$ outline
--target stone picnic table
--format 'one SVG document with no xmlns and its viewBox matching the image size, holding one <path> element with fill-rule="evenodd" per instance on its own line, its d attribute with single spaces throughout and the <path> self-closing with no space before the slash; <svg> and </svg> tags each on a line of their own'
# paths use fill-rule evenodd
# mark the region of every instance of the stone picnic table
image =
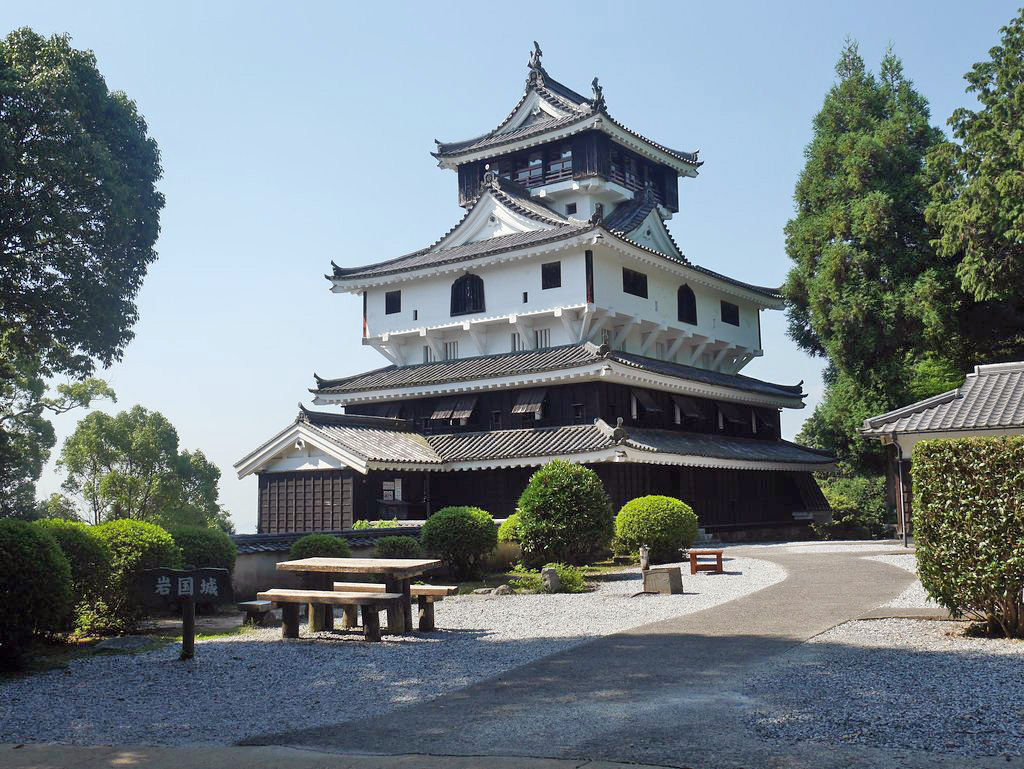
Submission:
<svg viewBox="0 0 1024 769">
<path fill-rule="evenodd" d="M 392 633 L 406 633 L 412 630 L 412 608 L 410 590 L 412 580 L 440 566 L 442 562 L 432 559 L 364 558 L 344 558 L 314 557 L 297 560 L 278 562 L 277 570 L 307 573 L 314 576 L 318 589 L 331 591 L 335 576 L 345 574 L 380 575 L 384 580 L 386 593 L 398 593 L 403 596 L 398 606 L 387 608 L 388 631 Z M 313 611 L 310 615 L 310 625 L 333 626 L 333 617 L 314 620 Z M 325 612 L 331 612 L 331 606 L 325 606 Z"/>
</svg>

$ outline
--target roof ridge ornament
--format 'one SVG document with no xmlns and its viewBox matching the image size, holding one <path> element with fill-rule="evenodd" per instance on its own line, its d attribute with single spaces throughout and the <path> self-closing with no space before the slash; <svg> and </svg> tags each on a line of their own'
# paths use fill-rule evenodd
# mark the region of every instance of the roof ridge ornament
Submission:
<svg viewBox="0 0 1024 769">
<path fill-rule="evenodd" d="M 606 105 L 603 93 L 603 88 L 599 83 L 598 77 L 595 76 L 592 82 L 593 99 L 591 103 L 593 112 L 604 112 Z"/>
<path fill-rule="evenodd" d="M 622 444 L 628 438 L 628 434 L 626 430 L 623 426 L 623 417 L 617 417 L 616 422 L 616 426 L 613 428 L 611 437 L 616 444 Z"/>
<path fill-rule="evenodd" d="M 536 86 L 537 87 L 543 86 L 544 82 L 545 72 L 542 66 L 541 61 L 543 53 L 537 41 L 533 41 L 534 48 L 530 55 L 528 66 L 529 72 L 526 83 L 528 87 Z"/>
</svg>

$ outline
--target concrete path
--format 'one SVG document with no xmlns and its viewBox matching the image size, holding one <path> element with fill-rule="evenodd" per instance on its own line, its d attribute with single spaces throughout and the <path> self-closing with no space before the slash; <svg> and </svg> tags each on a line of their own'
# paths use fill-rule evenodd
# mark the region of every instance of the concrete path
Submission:
<svg viewBox="0 0 1024 769">
<path fill-rule="evenodd" d="M 783 582 L 718 607 L 601 638 L 426 703 L 405 707 L 386 716 L 345 722 L 328 727 L 274 734 L 248 740 L 246 744 L 277 744 L 350 754 L 418 753 L 436 755 L 491 756 L 526 756 L 617 761 L 700 768 L 773 767 L 961 767 L 964 760 L 907 751 L 877 751 L 857 746 L 811 744 L 789 745 L 762 744 L 746 725 L 743 712 L 752 704 L 741 695 L 744 680 L 785 651 L 838 624 L 863 615 L 901 593 L 914 578 L 908 571 L 850 553 L 797 553 L 775 548 L 737 548 L 726 553 L 764 559 L 784 566 L 789 574 Z M 699 590 L 701 581 L 715 576 L 683 577 L 687 590 Z M 1024 765 L 1000 759 L 990 766 L 1010 767 Z M 989 767 L 984 761 L 972 761 L 972 766 Z"/>
</svg>

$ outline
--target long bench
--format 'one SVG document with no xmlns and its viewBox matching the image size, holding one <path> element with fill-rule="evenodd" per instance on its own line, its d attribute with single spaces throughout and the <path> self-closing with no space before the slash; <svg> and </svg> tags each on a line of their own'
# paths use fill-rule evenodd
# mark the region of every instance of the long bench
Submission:
<svg viewBox="0 0 1024 769">
<path fill-rule="evenodd" d="M 402 593 L 391 593 L 360 588 L 362 592 L 283 589 L 274 589 L 259 593 L 257 597 L 262 600 L 274 601 L 282 608 L 282 634 L 284 638 L 299 638 L 299 606 L 303 604 L 332 606 L 339 605 L 344 606 L 348 618 L 348 612 L 361 608 L 365 640 L 373 642 L 381 640 L 378 611 L 399 605 L 403 599 Z"/>
<path fill-rule="evenodd" d="M 410 596 L 417 598 L 418 610 L 418 627 L 420 631 L 433 631 L 435 627 L 434 604 L 442 600 L 446 596 L 458 594 L 458 586 L 442 586 L 414 584 L 410 586 Z M 334 591 L 361 591 L 378 594 L 385 592 L 385 585 L 378 583 L 344 582 L 333 582 Z M 345 613 L 343 621 L 343 627 L 354 627 L 356 624 L 355 607 L 344 609 Z"/>
</svg>

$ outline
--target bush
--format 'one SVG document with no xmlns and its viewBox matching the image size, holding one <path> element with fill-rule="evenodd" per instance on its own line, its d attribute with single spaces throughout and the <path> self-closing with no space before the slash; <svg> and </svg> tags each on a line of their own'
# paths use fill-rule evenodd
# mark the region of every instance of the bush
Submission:
<svg viewBox="0 0 1024 769">
<path fill-rule="evenodd" d="M 921 441 L 913 451 L 913 475 L 915 495 L 913 514 L 918 573 L 927 593 L 956 617 L 965 616 L 985 622 L 990 632 L 1000 632 L 1007 637 L 1024 637 L 1024 436 Z"/>
<path fill-rule="evenodd" d="M 344 538 L 325 534 L 310 534 L 300 538 L 293 543 L 290 549 L 289 560 L 296 560 L 314 557 L 333 557 L 340 558 L 351 557 L 351 550 L 348 543 Z"/>
<path fill-rule="evenodd" d="M 72 592 L 74 603 L 78 606 L 91 604 L 102 597 L 109 581 L 111 570 L 111 553 L 106 543 L 96 532 L 94 528 L 82 523 L 59 519 L 45 519 L 35 521 L 34 525 L 50 533 L 57 542 L 70 567 Z"/>
<path fill-rule="evenodd" d="M 586 467 L 556 459 L 534 473 L 522 494 L 518 503 L 521 543 L 525 554 L 533 561 L 553 561 L 577 564 L 588 562 L 609 545 L 612 536 L 613 514 L 611 503 L 601 481 L 595 472 Z"/>
<path fill-rule="evenodd" d="M 520 543 L 521 539 L 521 527 L 519 513 L 517 512 L 508 517 L 499 527 L 497 533 L 497 541 L 500 543 Z"/>
<path fill-rule="evenodd" d="M 542 568 L 553 568 L 556 572 L 560 580 L 561 586 L 559 592 L 566 593 L 578 593 L 585 592 L 587 588 L 582 569 L 574 566 L 560 563 L 549 563 Z"/>
<path fill-rule="evenodd" d="M 237 549 L 234 543 L 227 534 L 220 530 L 199 526 L 182 526 L 172 528 L 169 532 L 182 553 L 182 562 L 187 565 L 198 567 L 224 568 L 232 572 L 236 563 Z"/>
<path fill-rule="evenodd" d="M 819 485 L 832 510 L 832 518 L 830 522 L 811 524 L 814 530 L 822 539 L 846 539 L 883 538 L 889 535 L 893 516 L 886 510 L 886 487 L 884 477 L 847 476 L 843 477 L 829 477 L 819 480 Z"/>
<path fill-rule="evenodd" d="M 93 530 L 106 543 L 111 555 L 111 574 L 108 588 L 103 599 L 96 603 L 94 613 L 79 618 L 80 624 L 89 632 L 111 631 L 122 632 L 132 631 L 144 614 L 144 610 L 137 597 L 137 582 L 142 570 L 164 567 L 177 568 L 182 566 L 181 553 L 168 532 L 155 524 L 125 519 L 97 525 Z"/>
<path fill-rule="evenodd" d="M 416 538 L 408 536 L 387 536 L 376 540 L 376 556 L 382 558 L 418 558 L 421 554 L 420 544 Z"/>
<path fill-rule="evenodd" d="M 47 530 L 20 520 L 2 519 L 0 523 L 0 604 L 3 608 L 3 616 L 0 620 L 0 669 L 17 669 L 25 663 L 33 637 L 59 633 L 70 629 L 73 605 L 71 569 L 56 540 Z"/>
<path fill-rule="evenodd" d="M 656 563 L 677 562 L 681 559 L 680 550 L 691 546 L 698 534 L 698 518 L 689 505 L 673 497 L 650 495 L 631 500 L 622 507 L 615 519 L 615 536 L 619 548 L 631 553 L 638 553 L 642 545 L 648 546 L 651 561 Z"/>
<path fill-rule="evenodd" d="M 383 528 L 401 528 L 404 524 L 396 518 L 389 520 L 373 520 L 361 519 L 354 522 L 352 528 L 354 530 L 385 529 Z"/>
<path fill-rule="evenodd" d="M 477 507 L 453 506 L 436 511 L 425 523 L 421 532 L 421 542 L 424 548 L 437 554 L 447 566 L 455 579 L 470 579 L 478 573 L 482 559 L 496 547 L 497 535 L 493 519 L 489 513 Z"/>
</svg>

